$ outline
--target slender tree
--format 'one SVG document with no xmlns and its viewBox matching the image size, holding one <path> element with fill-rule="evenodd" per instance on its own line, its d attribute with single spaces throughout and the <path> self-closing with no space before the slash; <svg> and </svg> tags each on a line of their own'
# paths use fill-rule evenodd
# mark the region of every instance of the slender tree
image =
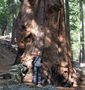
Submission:
<svg viewBox="0 0 85 90">
<path fill-rule="evenodd" d="M 69 7 L 69 1 L 68 0 L 65 0 L 65 6 L 66 6 L 66 27 L 68 31 L 68 34 L 69 36 L 68 37 L 69 38 L 69 41 L 70 41 L 70 23 L 69 22 L 70 22 L 69 16 L 70 17 L 70 13 L 69 10 L 70 10 L 70 7 Z M 69 43 L 70 43 L 70 42 Z M 70 44 L 71 45 L 71 44 Z"/>
<path fill-rule="evenodd" d="M 80 63 L 84 62 L 84 42 L 83 44 L 84 40 L 84 22 L 83 9 L 83 1 L 81 0 L 79 0 L 80 8 L 80 20 L 81 24 L 80 33 L 80 44 L 81 42 L 80 49 Z"/>
<path fill-rule="evenodd" d="M 16 9 L 17 5 L 16 7 L 16 1 L 14 0 L 12 0 L 12 12 L 13 22 L 12 35 L 11 42 L 12 44 L 15 43 L 15 30 L 14 30 L 16 26 L 15 25 L 16 19 L 17 15 L 16 17 L 17 13 L 17 7 Z"/>
</svg>

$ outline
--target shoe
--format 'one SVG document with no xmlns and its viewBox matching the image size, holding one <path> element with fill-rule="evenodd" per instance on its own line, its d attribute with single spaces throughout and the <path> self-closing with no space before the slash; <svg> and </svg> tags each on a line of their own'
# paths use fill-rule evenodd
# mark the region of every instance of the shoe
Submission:
<svg viewBox="0 0 85 90">
<path fill-rule="evenodd" d="M 42 87 L 42 85 L 41 84 L 37 84 L 37 87 Z"/>
</svg>

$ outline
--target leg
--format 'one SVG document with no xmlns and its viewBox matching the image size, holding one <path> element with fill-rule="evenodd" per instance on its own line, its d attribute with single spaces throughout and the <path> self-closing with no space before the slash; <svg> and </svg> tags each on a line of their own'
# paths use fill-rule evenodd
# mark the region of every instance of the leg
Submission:
<svg viewBox="0 0 85 90">
<path fill-rule="evenodd" d="M 41 67 L 37 67 L 37 86 L 40 87 L 42 86 L 41 77 Z"/>
<path fill-rule="evenodd" d="M 38 84 L 41 84 L 41 67 L 36 68 L 39 70 L 37 70 L 38 76 L 37 74 L 38 80 Z"/>
<path fill-rule="evenodd" d="M 33 69 L 33 83 L 36 84 L 37 84 L 37 68 L 35 66 Z"/>
</svg>

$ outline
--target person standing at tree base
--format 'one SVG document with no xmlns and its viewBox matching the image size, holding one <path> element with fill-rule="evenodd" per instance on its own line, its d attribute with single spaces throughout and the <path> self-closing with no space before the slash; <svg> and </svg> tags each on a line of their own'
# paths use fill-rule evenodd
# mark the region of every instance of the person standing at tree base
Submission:
<svg viewBox="0 0 85 90">
<path fill-rule="evenodd" d="M 38 86 L 41 86 L 41 56 L 36 56 L 33 61 L 33 83 Z"/>
</svg>

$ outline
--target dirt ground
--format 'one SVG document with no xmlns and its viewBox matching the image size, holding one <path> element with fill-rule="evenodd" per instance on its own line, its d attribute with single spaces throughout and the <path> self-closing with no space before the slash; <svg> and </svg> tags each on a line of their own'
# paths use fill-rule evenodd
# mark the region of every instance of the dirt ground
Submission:
<svg viewBox="0 0 85 90">
<path fill-rule="evenodd" d="M 6 65 L 11 64 L 14 62 L 16 55 L 16 54 L 11 51 L 11 49 L 6 47 L 5 45 L 1 44 L 0 45 L 0 64 L 4 65 L 3 64 L 5 65 L 6 63 Z"/>
<path fill-rule="evenodd" d="M 2 38 L 0 38 L 0 75 L 2 73 L 6 73 L 10 68 L 14 62 L 16 58 L 17 48 L 17 46 L 15 45 L 11 45 L 10 43 L 10 39 L 5 37 L 4 39 Z M 29 87 L 19 84 L 21 85 L 10 85 L 6 84 L 5 86 L 1 86 L 0 84 L 0 90 L 85 90 L 85 86 L 83 85 L 82 89 L 81 87 L 75 88 L 60 88 L 62 87 L 58 88 L 60 87 L 56 88 L 52 86 L 52 87 L 47 86 L 49 87 L 37 88 L 31 88 L 28 86 Z M 76 65 L 79 67 L 77 64 Z M 0 79 L 1 81 L 1 77 Z"/>
<path fill-rule="evenodd" d="M 15 45 L 14 46 L 10 44 L 10 38 L 4 37 L 4 35 L 1 39 L 0 37 L 0 72 L 2 72 L 7 69 L 14 63 L 16 56 L 16 51 L 17 53 Z M 6 40 L 6 38 L 7 38 L 7 39 Z"/>
</svg>

